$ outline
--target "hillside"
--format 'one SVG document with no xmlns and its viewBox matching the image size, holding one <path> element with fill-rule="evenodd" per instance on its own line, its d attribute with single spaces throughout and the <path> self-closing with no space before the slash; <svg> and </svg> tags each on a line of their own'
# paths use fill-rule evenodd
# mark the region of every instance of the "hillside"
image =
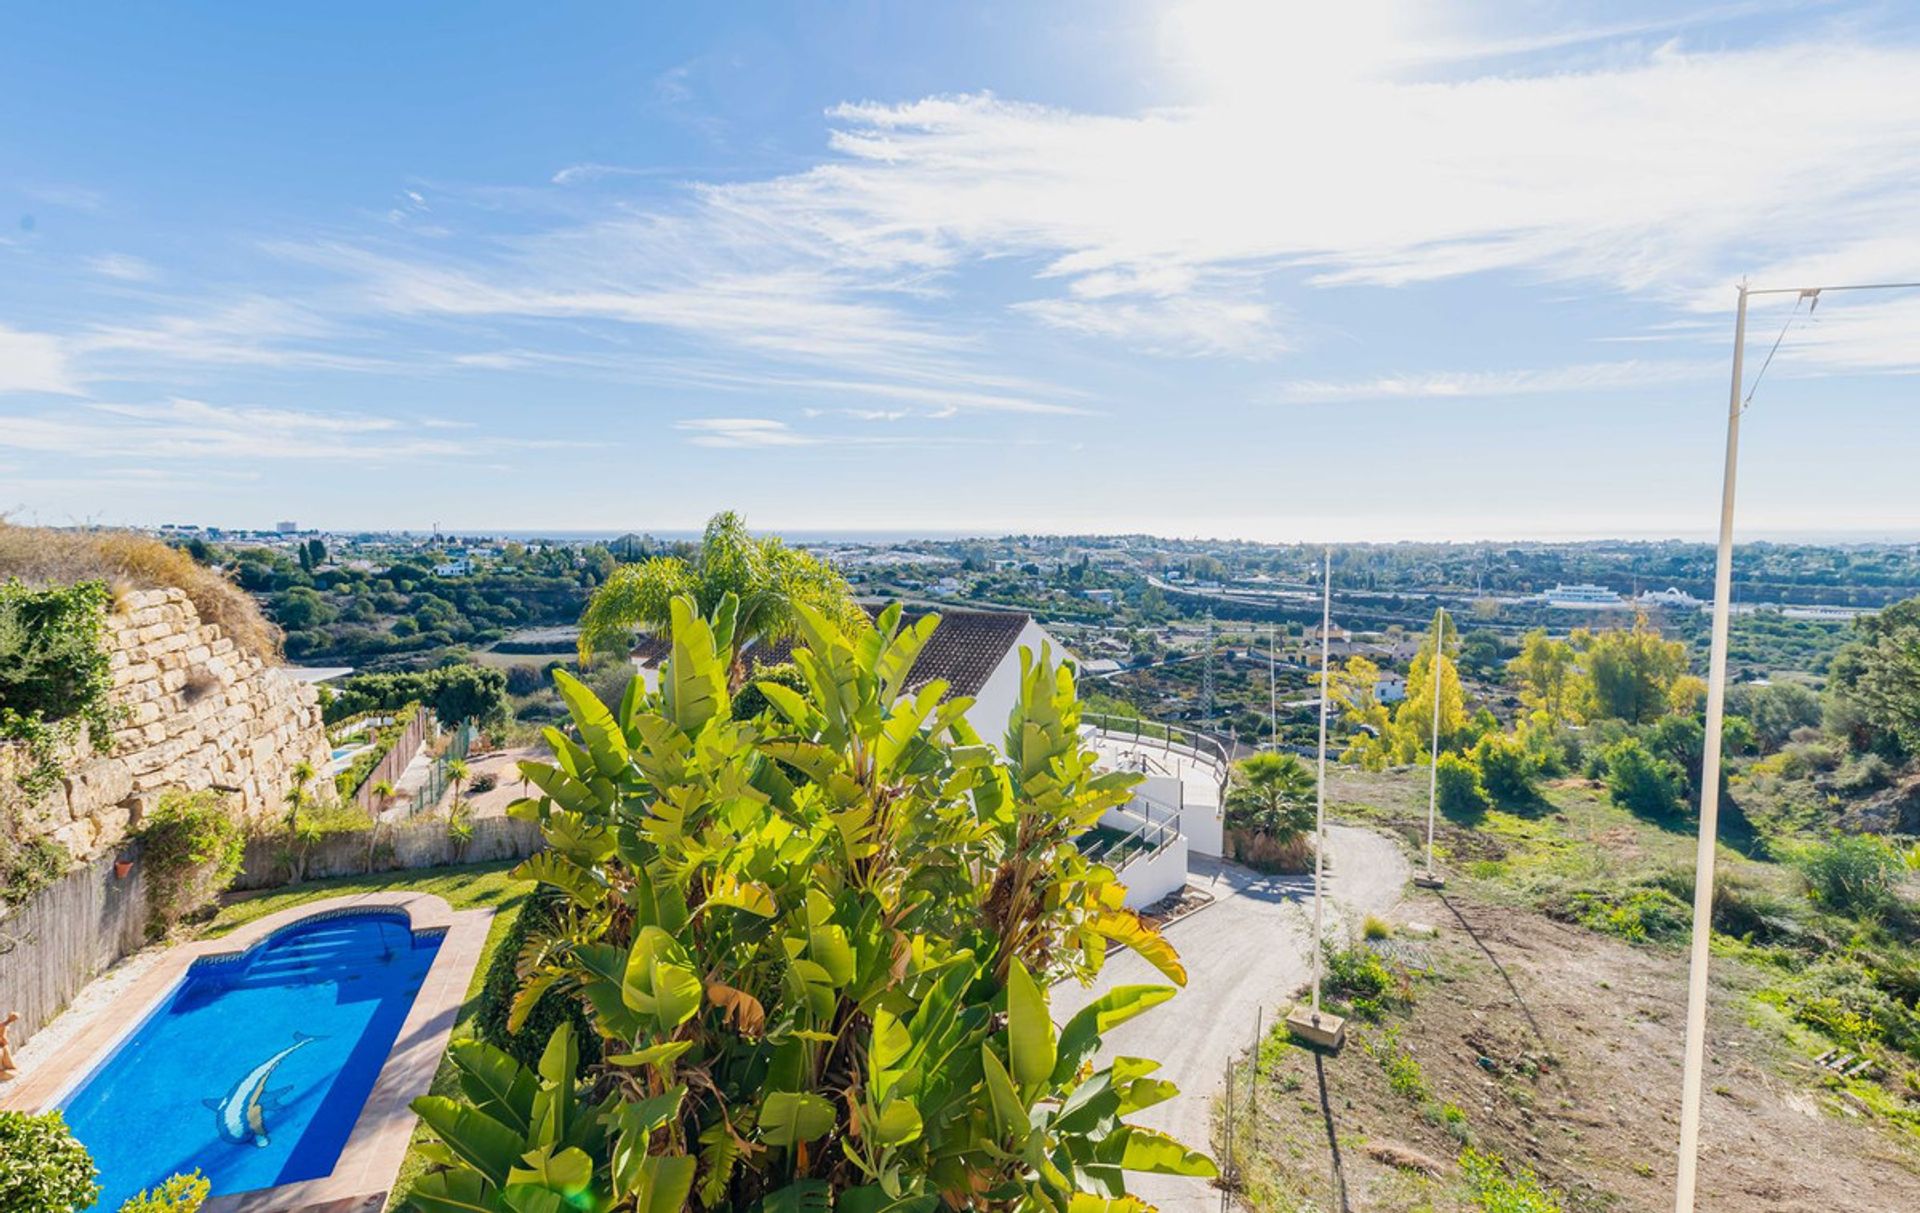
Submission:
<svg viewBox="0 0 1920 1213">
<path fill-rule="evenodd" d="M 1489 812 L 1473 824 L 1442 820 L 1438 836 L 1450 881 L 1443 894 L 1414 892 L 1396 917 L 1394 936 L 1345 952 L 1343 1001 L 1355 1012 L 1349 1045 L 1338 1058 L 1321 1061 L 1275 1034 L 1239 1076 L 1235 1134 L 1247 1205 L 1257 1210 L 1659 1210 L 1671 1207 L 1686 993 L 1685 906 L 1670 890 L 1690 859 L 1691 835 L 1634 817 L 1583 781 L 1559 782 L 1532 813 Z M 1700 1207 L 1818 1211 L 1860 1207 L 1860 1192 L 1873 1191 L 1873 1208 L 1920 1208 L 1920 1091 L 1913 1057 L 1888 1043 L 1895 1034 L 1847 1022 L 1837 1009 L 1856 996 L 1819 972 L 1856 953 L 1860 938 L 1810 961 L 1767 935 L 1835 928 L 1804 907 L 1803 880 L 1793 866 L 1728 852 L 1715 955 Z M 1397 832 L 1414 852 L 1424 837 L 1424 774 L 1340 770 L 1330 777 L 1330 813 Z M 1876 1063 L 1846 1079 L 1817 1063 L 1831 1049 L 1868 1052 Z M 1431 941 L 1405 931 L 1409 920 L 1439 929 Z"/>
</svg>

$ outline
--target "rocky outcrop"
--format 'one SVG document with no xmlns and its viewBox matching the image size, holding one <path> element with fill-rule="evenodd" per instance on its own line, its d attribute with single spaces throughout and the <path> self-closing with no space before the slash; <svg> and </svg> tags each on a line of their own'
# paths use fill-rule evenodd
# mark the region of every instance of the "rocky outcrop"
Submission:
<svg viewBox="0 0 1920 1213">
<path fill-rule="evenodd" d="M 111 701 L 123 712 L 109 751 L 98 754 L 84 737 L 73 749 L 64 781 L 26 810 L 23 821 L 27 837 L 52 837 L 81 859 L 99 855 L 119 844 L 168 789 L 229 791 L 243 819 L 255 819 L 281 812 L 293 765 L 304 760 L 321 770 L 328 753 L 315 690 L 237 646 L 217 625 L 203 622 L 185 594 L 174 588 L 123 593 L 107 617 L 105 633 L 114 679 Z M 19 757 L 0 754 L 0 766 Z"/>
<path fill-rule="evenodd" d="M 1908 774 L 1897 780 L 1894 784 L 1847 808 L 1839 820 L 1840 828 L 1849 832 L 1887 834 L 1920 834 L 1920 775 Z"/>
</svg>

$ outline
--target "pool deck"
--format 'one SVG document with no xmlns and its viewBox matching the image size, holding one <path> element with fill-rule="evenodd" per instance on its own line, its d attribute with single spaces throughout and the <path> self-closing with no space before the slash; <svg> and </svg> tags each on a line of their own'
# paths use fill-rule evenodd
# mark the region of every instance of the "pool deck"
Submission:
<svg viewBox="0 0 1920 1213">
<path fill-rule="evenodd" d="M 220 938 L 187 943 L 174 948 L 129 986 L 111 1008 L 102 1008 L 55 1053 L 16 1081 L 0 1086 L 0 1109 L 36 1111 L 55 1105 L 145 1018 L 200 958 L 236 956 L 285 928 L 315 916 L 362 910 L 395 909 L 405 912 L 413 932 L 445 932 L 443 942 L 332 1173 L 322 1178 L 250 1192 L 212 1197 L 202 1208 L 209 1213 L 378 1213 L 408 1149 L 416 1118 L 408 1106 L 413 1098 L 428 1093 L 486 940 L 493 913 L 491 909 L 454 912 L 443 898 L 428 894 L 397 891 L 338 897 L 297 905 L 256 920 Z"/>
</svg>

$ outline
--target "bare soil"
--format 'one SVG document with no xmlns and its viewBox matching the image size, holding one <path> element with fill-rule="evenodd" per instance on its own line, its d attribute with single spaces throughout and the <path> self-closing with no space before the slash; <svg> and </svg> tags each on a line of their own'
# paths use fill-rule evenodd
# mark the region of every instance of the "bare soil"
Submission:
<svg viewBox="0 0 1920 1213">
<path fill-rule="evenodd" d="M 1246 1202 L 1257 1209 L 1475 1210 L 1456 1160 L 1466 1142 L 1532 1171 L 1573 1210 L 1663 1210 L 1672 1208 L 1686 993 L 1684 952 L 1633 944 L 1510 906 L 1491 906 L 1451 892 L 1410 896 L 1398 916 L 1438 927 L 1435 940 L 1394 939 L 1384 950 L 1431 972 L 1412 981 L 1416 1008 L 1370 1023 L 1355 1021 L 1345 1052 L 1328 1060 L 1276 1041 L 1263 1050 L 1255 1116 L 1236 1120 L 1239 1134 L 1258 1133 L 1257 1149 L 1236 1151 L 1247 1171 Z M 1748 996 L 1760 975 L 1743 965 L 1715 959 L 1698 1208 L 1746 1211 L 1920 1210 L 1920 1146 L 1836 1090 Z M 1417 1062 L 1426 1093 L 1392 1089 L 1383 1059 L 1403 1051 Z M 1464 1127 L 1451 1132 L 1439 1108 L 1450 1103 L 1464 1113 Z"/>
</svg>

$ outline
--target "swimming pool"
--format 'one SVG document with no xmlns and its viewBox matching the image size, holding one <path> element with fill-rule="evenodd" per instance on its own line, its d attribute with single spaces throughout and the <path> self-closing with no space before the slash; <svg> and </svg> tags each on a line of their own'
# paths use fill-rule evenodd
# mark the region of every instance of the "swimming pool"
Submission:
<svg viewBox="0 0 1920 1213">
<path fill-rule="evenodd" d="M 232 958 L 202 957 L 151 1013 L 60 1103 L 77 1138 L 93 1153 L 103 1189 L 95 1210 L 116 1210 L 127 1196 L 176 1172 L 200 1168 L 220 1195 L 315 1179 L 331 1173 L 441 946 L 442 933 L 414 930 L 404 911 L 352 910 L 303 918 Z"/>
</svg>

